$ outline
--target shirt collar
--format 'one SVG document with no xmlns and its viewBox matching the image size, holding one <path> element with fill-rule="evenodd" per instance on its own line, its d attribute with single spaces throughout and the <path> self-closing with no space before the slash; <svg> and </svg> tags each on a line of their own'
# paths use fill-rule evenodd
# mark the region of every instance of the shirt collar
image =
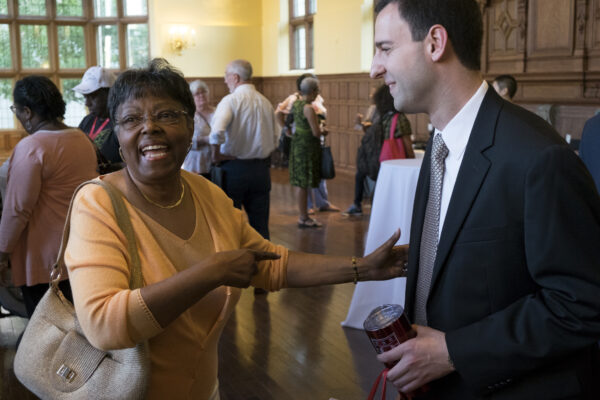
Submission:
<svg viewBox="0 0 600 400">
<path fill-rule="evenodd" d="M 238 91 L 241 92 L 250 90 L 254 89 L 254 85 L 250 83 L 244 83 L 236 87 L 232 93 L 234 93 Z"/>
<path fill-rule="evenodd" d="M 435 129 L 435 134 L 440 133 L 445 143 L 449 150 L 448 157 L 461 157 L 464 152 L 480 107 L 482 103 L 489 86 L 485 80 L 475 93 L 463 107 L 452 119 L 447 125 L 443 131 Z"/>
</svg>

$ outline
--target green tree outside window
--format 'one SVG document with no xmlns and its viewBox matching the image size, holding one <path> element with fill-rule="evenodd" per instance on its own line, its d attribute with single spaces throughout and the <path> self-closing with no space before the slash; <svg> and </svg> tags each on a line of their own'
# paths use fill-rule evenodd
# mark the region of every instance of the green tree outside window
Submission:
<svg viewBox="0 0 600 400">
<path fill-rule="evenodd" d="M 119 68 L 119 48 L 117 26 L 115 25 L 99 25 L 97 33 L 97 50 L 98 52 L 97 57 L 100 65 L 106 68 Z"/>
<path fill-rule="evenodd" d="M 15 129 L 15 119 L 12 113 L 9 109 L 9 107 L 12 103 L 12 79 L 0 79 L 0 129 Z"/>
<path fill-rule="evenodd" d="M 12 65 L 11 46 L 10 41 L 9 24 L 0 24 L 0 69 L 11 69 Z"/>
<path fill-rule="evenodd" d="M 117 16 L 117 4 L 116 0 L 94 0 L 94 13 L 95 17 L 112 17 Z"/>
<path fill-rule="evenodd" d="M 84 28 L 81 26 L 67 26 L 58 26 L 59 58 L 60 68 L 86 68 Z"/>
<path fill-rule="evenodd" d="M 81 0 L 56 0 L 56 12 L 58 16 L 83 16 L 83 9 Z"/>
<path fill-rule="evenodd" d="M 47 15 L 46 4 L 45 0 L 19 0 L 18 7 L 19 15 L 39 16 L 43 16 Z"/>
<path fill-rule="evenodd" d="M 127 27 L 127 47 L 128 51 L 127 62 L 127 67 L 136 66 L 141 67 L 149 61 L 148 30 L 148 24 L 129 24 Z"/>
<path fill-rule="evenodd" d="M 48 40 L 47 27 L 46 25 L 21 25 L 20 28 L 22 64 L 23 68 L 37 68 L 48 69 L 49 67 Z"/>
</svg>

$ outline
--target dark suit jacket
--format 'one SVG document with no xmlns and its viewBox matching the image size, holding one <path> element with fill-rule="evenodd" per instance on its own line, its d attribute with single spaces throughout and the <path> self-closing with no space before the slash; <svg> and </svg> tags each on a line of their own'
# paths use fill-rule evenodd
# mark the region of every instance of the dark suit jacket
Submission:
<svg viewBox="0 0 600 400">
<path fill-rule="evenodd" d="M 582 162 L 551 127 L 535 115 L 501 99 L 491 88 L 485 96 L 469 139 L 442 229 L 427 307 L 428 322 L 431 327 L 445 332 L 449 353 L 458 371 L 430 384 L 429 399 L 458 399 L 485 398 L 514 400 L 578 398 L 600 400 L 600 379 L 597 341 L 600 337 L 600 202 L 593 183 Z M 406 300 L 406 308 L 412 321 L 422 228 L 428 194 L 430 169 L 431 140 L 423 161 L 416 193 L 412 222 Z"/>
<path fill-rule="evenodd" d="M 581 158 L 593 177 L 597 188 L 600 192 L 600 114 L 591 118 L 585 123 L 579 148 L 579 153 Z"/>
</svg>

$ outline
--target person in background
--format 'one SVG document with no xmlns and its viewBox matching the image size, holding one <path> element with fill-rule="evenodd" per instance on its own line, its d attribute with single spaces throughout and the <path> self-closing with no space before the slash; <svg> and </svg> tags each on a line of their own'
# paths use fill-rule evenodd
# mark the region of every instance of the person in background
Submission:
<svg viewBox="0 0 600 400">
<path fill-rule="evenodd" d="M 221 189 L 204 178 L 181 169 L 194 130 L 193 117 L 196 107 L 184 77 L 164 60 L 156 59 L 145 69 L 123 71 L 111 91 L 109 105 L 126 163 L 125 169 L 98 178 L 118 189 L 123 195 L 137 241 L 145 287 L 133 290 L 129 288 L 130 263 L 126 240 L 117 223 L 110 199 L 104 189 L 96 185 L 86 185 L 75 196 L 71 220 L 71 235 L 65 252 L 65 262 L 69 271 L 76 312 L 84 334 L 91 344 L 100 349 L 121 349 L 148 341 L 151 365 L 146 399 L 175 399 L 219 400 L 218 365 L 218 345 L 223 330 L 242 294 L 242 289 L 250 285 L 274 291 L 286 287 L 298 288 L 363 280 L 389 279 L 401 275 L 406 257 L 406 246 L 393 247 L 401 234 L 398 230 L 384 245 L 363 258 L 310 254 L 292 251 L 268 241 L 249 225 L 243 213 Z"/>
<path fill-rule="evenodd" d="M 234 60 L 227 65 L 224 79 L 231 93 L 220 101 L 213 117 L 211 133 L 209 139 L 211 146 L 213 163 L 220 165 L 225 175 L 224 191 L 233 201 L 236 208 L 244 208 L 248 216 L 249 222 L 265 239 L 269 238 L 269 216 L 271 183 L 270 172 L 270 155 L 277 145 L 280 131 L 272 106 L 268 99 L 256 90 L 254 85 L 250 82 L 252 75 L 252 66 L 247 60 Z"/>
<path fill-rule="evenodd" d="M 80 122 L 79 127 L 94 143 L 105 158 L 112 163 L 123 163 L 119 151 L 119 144 L 113 129 L 114 125 L 108 114 L 107 101 L 109 90 L 116 78 L 115 74 L 108 70 L 100 66 L 94 66 L 85 71 L 81 83 L 74 87 L 72 90 L 84 96 L 85 100 L 85 104 L 88 109 L 89 114 Z"/>
<path fill-rule="evenodd" d="M 376 357 L 383 363 L 396 363 L 386 376 L 402 393 L 411 393 L 427 384 L 413 399 L 506 399 L 600 399 L 600 295 L 600 200 L 593 182 L 583 163 L 553 128 L 536 115 L 500 97 L 483 79 L 481 68 L 483 21 L 480 2 L 473 0 L 380 0 L 376 5 L 375 50 L 370 77 L 383 80 L 390 88 L 397 111 L 428 114 L 435 130 L 424 155 L 416 191 L 412 216 L 405 307 L 417 336 Z"/>
<path fill-rule="evenodd" d="M 375 114 L 376 108 L 374 101 L 374 95 L 378 88 L 376 87 L 372 87 L 370 92 L 369 97 L 370 104 L 365 115 L 358 113 L 355 118 L 355 130 L 363 131 L 372 124 L 372 121 Z"/>
<path fill-rule="evenodd" d="M 497 93 L 504 99 L 511 102 L 516 93 L 517 89 L 517 82 L 515 78 L 511 75 L 505 74 L 496 77 L 492 82 L 492 86 Z"/>
<path fill-rule="evenodd" d="M 579 154 L 595 182 L 596 187 L 600 192 L 600 113 L 598 113 L 594 116 L 586 121 L 582 132 L 581 141 L 579 147 Z"/>
<path fill-rule="evenodd" d="M 211 155 L 211 151 L 209 143 L 209 137 L 211 129 L 211 121 L 214 114 L 215 108 L 209 104 L 209 89 L 205 82 L 200 80 L 196 80 L 190 83 L 190 90 L 193 96 L 196 109 L 194 116 L 194 134 L 192 140 L 191 148 L 183 164 L 182 168 L 187 171 L 196 173 L 204 176 L 205 178 L 210 179 Z"/>
<path fill-rule="evenodd" d="M 66 217 L 71 198 L 78 185 L 96 176 L 96 154 L 92 144 L 81 130 L 68 127 L 63 122 L 66 105 L 58 89 L 48 78 L 34 75 L 22 79 L 16 82 L 13 93 L 14 105 L 10 107 L 29 135 L 21 140 L 13 150 L 8 171 L 7 186 L 0 227 L 0 270 L 5 270 L 10 260 L 14 285 L 21 287 L 28 316 L 32 315 L 35 308 L 49 287 L 50 271 L 57 258 Z M 64 294 L 70 297 L 70 288 L 66 271 L 62 271 L 63 280 L 59 285 Z"/>
<path fill-rule="evenodd" d="M 315 228 L 323 225 L 308 215 L 307 204 L 307 194 L 309 186 L 315 188 L 319 185 L 321 165 L 320 137 L 328 134 L 320 123 L 314 108 L 311 104 L 319 94 L 319 81 L 315 78 L 307 77 L 300 83 L 300 90 L 301 98 L 294 102 L 291 112 L 294 118 L 295 132 L 292 136 L 289 165 L 290 184 L 297 189 L 299 215 L 298 226 L 302 228 Z"/>
<path fill-rule="evenodd" d="M 316 78 L 315 74 L 309 73 L 303 73 L 296 80 L 297 91 L 289 95 L 283 102 L 279 103 L 276 109 L 276 115 L 280 124 L 284 127 L 282 133 L 291 136 L 294 134 L 295 125 L 293 124 L 293 119 L 287 117 L 291 114 L 292 104 L 301 98 L 300 87 L 302 81 L 307 77 Z M 325 179 L 321 179 L 317 188 L 312 188 L 307 194 L 307 201 L 310 215 L 316 210 L 323 212 L 336 212 L 341 210 L 328 200 L 328 193 Z M 324 105 L 324 99 L 319 93 L 311 104 L 320 121 L 326 120 L 327 111 Z M 292 121 L 291 124 L 286 120 Z"/>
<path fill-rule="evenodd" d="M 394 107 L 394 100 L 387 85 L 381 85 L 373 95 L 375 110 L 369 122 L 360 121 L 363 128 L 364 135 L 357 153 L 357 171 L 355 177 L 355 196 L 353 204 L 341 215 L 348 216 L 362 216 L 362 204 L 364 193 L 365 181 L 367 177 L 376 182 L 380 164 L 379 159 L 384 139 L 389 138 L 392 120 L 397 113 L 398 118 L 393 138 L 402 138 L 407 158 L 414 158 L 411 136 L 411 125 L 404 113 L 398 113 Z"/>
</svg>

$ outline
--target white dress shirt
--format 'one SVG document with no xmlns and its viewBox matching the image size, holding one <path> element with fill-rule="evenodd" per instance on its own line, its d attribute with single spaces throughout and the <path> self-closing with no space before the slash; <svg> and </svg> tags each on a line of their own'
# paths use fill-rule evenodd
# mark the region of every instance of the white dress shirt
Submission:
<svg viewBox="0 0 600 400">
<path fill-rule="evenodd" d="M 441 134 L 444 141 L 449 151 L 445 161 L 445 170 L 443 179 L 440 212 L 440 222 L 439 236 L 441 236 L 443 226 L 452 194 L 470 135 L 477 115 L 485 95 L 488 89 L 488 84 L 484 81 L 476 92 L 457 114 L 452 119 L 447 125 L 443 131 L 439 131 L 436 127 L 434 134 Z"/>
<path fill-rule="evenodd" d="M 263 159 L 268 157 L 277 146 L 280 132 L 280 128 L 276 120 L 273 107 L 267 98 L 258 92 L 252 84 L 241 84 L 231 93 L 223 98 L 218 105 L 212 120 L 212 129 L 209 139 L 210 144 L 220 144 L 220 150 L 222 154 L 233 156 L 240 159 Z"/>
</svg>

